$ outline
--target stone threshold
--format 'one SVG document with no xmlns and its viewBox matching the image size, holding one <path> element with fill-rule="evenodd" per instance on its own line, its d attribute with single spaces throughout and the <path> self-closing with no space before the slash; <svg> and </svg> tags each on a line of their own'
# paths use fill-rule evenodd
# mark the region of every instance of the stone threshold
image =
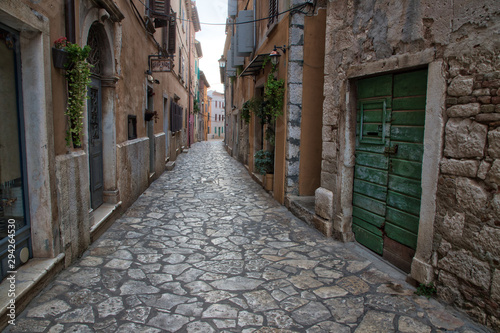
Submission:
<svg viewBox="0 0 500 333">
<path fill-rule="evenodd" d="M 308 224 L 314 226 L 315 207 L 315 196 L 290 196 L 285 199 L 285 205 L 294 215 L 302 220 Z"/>
<path fill-rule="evenodd" d="M 119 209 L 122 205 L 122 201 L 115 204 L 104 203 L 98 208 L 92 212 L 91 218 L 93 221 L 91 229 L 90 228 L 91 243 L 98 239 L 111 225 L 118 216 Z"/>
<path fill-rule="evenodd" d="M 64 268 L 64 253 L 60 253 L 56 258 L 37 258 L 31 259 L 25 264 L 21 266 L 17 269 L 17 273 L 14 273 L 15 277 L 15 314 L 18 315 L 42 289 L 46 287 L 51 280 Z M 7 278 L 13 274 L 9 274 L 0 284 L 0 332 L 7 326 L 10 319 L 7 315 L 11 310 L 7 308 L 12 298 L 8 296 L 11 283 Z"/>
</svg>

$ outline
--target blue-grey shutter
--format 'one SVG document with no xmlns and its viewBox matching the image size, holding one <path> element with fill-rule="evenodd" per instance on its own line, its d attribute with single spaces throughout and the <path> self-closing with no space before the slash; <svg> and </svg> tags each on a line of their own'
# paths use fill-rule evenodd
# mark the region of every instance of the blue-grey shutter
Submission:
<svg viewBox="0 0 500 333">
<path fill-rule="evenodd" d="M 254 40 L 253 17 L 253 10 L 245 10 L 243 11 L 239 11 L 238 16 L 236 19 L 236 37 L 237 35 L 236 42 L 237 42 L 236 49 L 236 55 L 245 57 L 248 56 L 253 52 L 254 46 Z M 243 22 L 250 22 L 248 23 L 240 24 Z"/>
<path fill-rule="evenodd" d="M 238 4 L 237 0 L 228 0 L 228 16 L 231 17 L 235 17 L 237 13 L 237 4 Z"/>
<path fill-rule="evenodd" d="M 231 47 L 228 51 L 227 56 L 228 57 L 227 64 L 225 68 L 227 77 L 235 77 L 236 75 L 236 71 L 233 67 L 233 54 L 232 45 Z"/>
<path fill-rule="evenodd" d="M 231 67 L 235 67 L 240 66 L 244 64 L 244 57 L 238 56 L 236 51 L 237 47 L 235 41 L 236 43 L 236 39 L 234 35 L 232 38 L 231 36 L 231 42 L 232 58 L 233 66 Z"/>
</svg>

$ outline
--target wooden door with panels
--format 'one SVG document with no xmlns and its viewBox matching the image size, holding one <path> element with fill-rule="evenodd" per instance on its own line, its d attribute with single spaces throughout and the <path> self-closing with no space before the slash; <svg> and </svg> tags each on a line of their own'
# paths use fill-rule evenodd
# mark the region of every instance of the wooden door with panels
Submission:
<svg viewBox="0 0 500 333">
<path fill-rule="evenodd" d="M 353 195 L 353 230 L 357 241 L 385 258 L 399 268 L 407 272 L 411 270 L 411 261 L 415 253 L 417 241 L 421 195 L 421 180 L 427 80 L 427 70 L 418 70 L 409 72 L 385 75 L 357 80 L 357 94 L 356 158 Z"/>
</svg>

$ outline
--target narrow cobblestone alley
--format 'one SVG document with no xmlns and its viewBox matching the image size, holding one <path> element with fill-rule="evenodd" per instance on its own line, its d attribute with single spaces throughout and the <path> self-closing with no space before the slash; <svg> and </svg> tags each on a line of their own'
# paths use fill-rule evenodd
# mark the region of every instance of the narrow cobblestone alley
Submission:
<svg viewBox="0 0 500 333">
<path fill-rule="evenodd" d="M 352 250 L 353 246 L 328 239 L 295 217 L 284 207 L 276 203 L 259 185 L 252 181 L 245 168 L 225 152 L 221 141 L 195 143 L 187 154 L 180 155 L 174 170 L 163 174 L 88 250 L 81 259 L 65 270 L 17 317 L 15 327 L 9 326 L 4 332 L 305 332 L 489 332 L 489 330 L 469 321 L 462 315 L 432 299 L 415 295 L 413 290 Z"/>
</svg>

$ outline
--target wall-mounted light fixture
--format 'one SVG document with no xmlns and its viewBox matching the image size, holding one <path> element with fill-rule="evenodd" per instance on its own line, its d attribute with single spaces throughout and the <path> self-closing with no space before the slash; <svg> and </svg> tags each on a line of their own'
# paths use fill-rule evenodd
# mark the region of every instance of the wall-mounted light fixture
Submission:
<svg viewBox="0 0 500 333">
<path fill-rule="evenodd" d="M 274 45 L 274 49 L 273 50 L 269 55 L 271 59 L 272 64 L 276 66 L 279 62 L 279 60 L 281 56 L 278 51 L 278 48 L 280 51 L 281 49 L 284 55 L 286 52 L 286 45 L 280 46 L 278 46 Z"/>
<path fill-rule="evenodd" d="M 224 56 L 220 56 L 222 57 L 218 60 L 219 64 L 220 69 L 221 68 L 225 68 L 226 64 L 226 58 L 225 60 Z"/>
</svg>

